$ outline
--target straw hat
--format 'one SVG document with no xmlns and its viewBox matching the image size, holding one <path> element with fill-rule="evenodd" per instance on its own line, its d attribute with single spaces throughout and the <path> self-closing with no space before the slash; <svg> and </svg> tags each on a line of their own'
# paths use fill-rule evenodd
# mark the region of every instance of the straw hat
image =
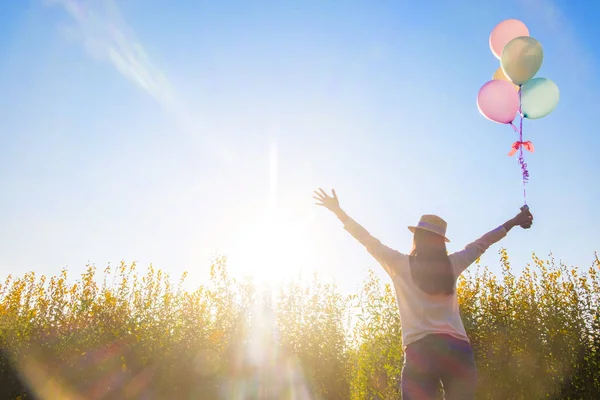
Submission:
<svg viewBox="0 0 600 400">
<path fill-rule="evenodd" d="M 409 226 L 408 229 L 414 233 L 416 229 L 425 230 L 439 235 L 443 237 L 447 243 L 451 241 L 446 237 L 447 222 L 441 218 L 435 215 L 423 215 L 420 220 L 417 226 Z"/>
</svg>

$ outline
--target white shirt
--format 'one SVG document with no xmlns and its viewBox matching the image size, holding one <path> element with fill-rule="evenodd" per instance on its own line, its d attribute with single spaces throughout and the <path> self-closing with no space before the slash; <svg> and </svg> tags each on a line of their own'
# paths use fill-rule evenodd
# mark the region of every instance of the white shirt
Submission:
<svg viewBox="0 0 600 400">
<path fill-rule="evenodd" d="M 361 243 L 365 246 L 368 251 L 384 268 L 392 279 L 395 289 L 402 327 L 402 338 L 404 347 L 430 334 L 447 334 L 462 340 L 469 341 L 460 316 L 456 292 L 450 296 L 444 295 L 430 295 L 424 292 L 413 282 L 410 270 L 409 255 L 401 253 L 384 245 L 353 219 L 349 219 L 344 222 L 344 228 Z M 464 248 L 464 249 L 449 256 L 456 278 L 479 257 L 493 244 L 505 237 L 508 231 L 501 225 Z"/>
</svg>

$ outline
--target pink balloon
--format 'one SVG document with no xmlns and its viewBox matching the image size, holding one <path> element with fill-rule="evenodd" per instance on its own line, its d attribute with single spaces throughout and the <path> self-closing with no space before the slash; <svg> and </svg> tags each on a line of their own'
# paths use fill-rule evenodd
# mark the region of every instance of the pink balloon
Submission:
<svg viewBox="0 0 600 400">
<path fill-rule="evenodd" d="M 494 122 L 505 124 L 512 122 L 515 118 L 519 107 L 519 101 L 518 92 L 514 90 L 514 85 L 508 81 L 500 80 L 491 80 L 482 86 L 478 93 L 477 100 L 478 109 L 484 117 Z"/>
<path fill-rule="evenodd" d="M 529 31 L 526 25 L 521 21 L 514 19 L 508 19 L 498 24 L 491 32 L 489 40 L 489 44 L 492 52 L 496 58 L 500 59 L 503 50 L 507 43 L 518 37 L 525 36 L 529 36 Z"/>
</svg>

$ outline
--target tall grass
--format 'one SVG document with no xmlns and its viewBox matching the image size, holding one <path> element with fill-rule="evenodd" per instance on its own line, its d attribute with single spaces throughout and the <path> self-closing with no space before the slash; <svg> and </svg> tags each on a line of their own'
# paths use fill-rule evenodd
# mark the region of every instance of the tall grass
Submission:
<svg viewBox="0 0 600 400">
<path fill-rule="evenodd" d="M 276 293 L 259 290 L 248 280 L 237 281 L 227 273 L 226 258 L 218 258 L 212 266 L 206 284 L 193 291 L 183 289 L 185 275 L 175 284 L 166 274 L 151 267 L 141 275 L 135 264 L 106 269 L 100 274 L 92 265 L 76 280 L 68 279 L 67 270 L 54 277 L 38 276 L 32 272 L 19 277 L 8 277 L 0 287 L 0 398 L 81 399 L 341 399 L 400 399 L 399 387 L 403 358 L 400 323 L 393 289 L 370 272 L 360 293 L 344 297 L 335 286 L 315 279 L 309 284 L 291 283 Z M 600 399 L 600 259 L 586 271 L 574 270 L 553 259 L 542 260 L 533 255 L 532 263 L 515 277 L 505 250 L 500 251 L 501 276 L 496 276 L 488 269 L 475 264 L 459 281 L 458 292 L 464 323 L 475 349 L 479 372 L 478 399 Z"/>
</svg>

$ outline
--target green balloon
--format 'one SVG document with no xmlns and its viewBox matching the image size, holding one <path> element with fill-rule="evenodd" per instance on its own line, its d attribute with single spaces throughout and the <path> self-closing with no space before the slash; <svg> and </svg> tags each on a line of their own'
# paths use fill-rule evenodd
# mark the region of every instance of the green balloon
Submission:
<svg viewBox="0 0 600 400">
<path fill-rule="evenodd" d="M 523 116 L 529 119 L 537 119 L 545 117 L 555 109 L 559 101 L 559 90 L 556 84 L 549 79 L 540 77 L 532 79 L 521 86 L 521 104 Z"/>
<path fill-rule="evenodd" d="M 504 48 L 501 57 L 501 67 L 506 76 L 516 85 L 521 85 L 532 79 L 539 70 L 543 61 L 543 50 L 541 44 L 534 38 L 527 36 L 522 36 L 511 40 Z"/>
</svg>

